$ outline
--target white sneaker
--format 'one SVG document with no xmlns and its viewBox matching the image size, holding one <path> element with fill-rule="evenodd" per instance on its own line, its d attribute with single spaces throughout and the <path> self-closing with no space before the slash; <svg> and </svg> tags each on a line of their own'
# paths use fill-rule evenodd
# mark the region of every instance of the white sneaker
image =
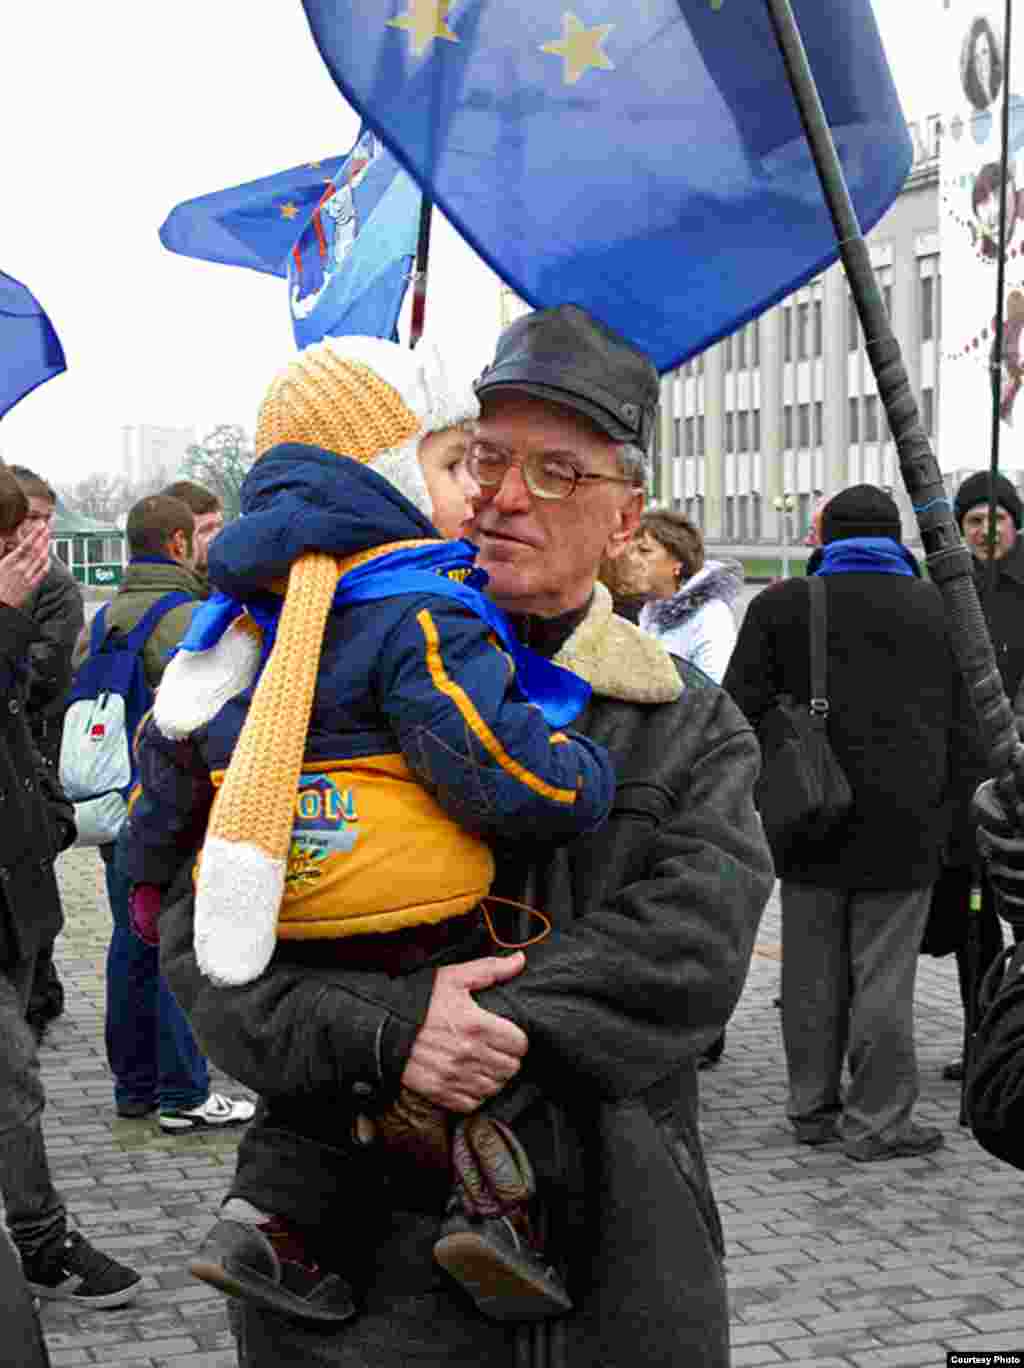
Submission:
<svg viewBox="0 0 1024 1368">
<path fill-rule="evenodd" d="M 246 1099 L 234 1100 L 218 1093 L 211 1093 L 204 1103 L 194 1108 L 160 1113 L 158 1117 L 160 1129 L 169 1134 L 181 1134 L 197 1130 L 216 1129 L 244 1124 L 253 1119 L 255 1104 Z"/>
</svg>

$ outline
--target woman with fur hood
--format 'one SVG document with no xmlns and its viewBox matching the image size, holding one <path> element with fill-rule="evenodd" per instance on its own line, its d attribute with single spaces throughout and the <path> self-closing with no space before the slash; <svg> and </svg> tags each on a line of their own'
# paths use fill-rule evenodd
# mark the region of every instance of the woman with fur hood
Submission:
<svg viewBox="0 0 1024 1368">
<path fill-rule="evenodd" d="M 646 600 L 640 614 L 639 627 L 659 639 L 669 652 L 697 666 L 717 684 L 721 684 L 736 640 L 737 630 L 732 606 L 743 584 L 743 567 L 735 560 L 705 560 L 703 537 L 699 528 L 683 515 L 665 509 L 645 512 L 633 546 L 634 583 Z"/>
</svg>

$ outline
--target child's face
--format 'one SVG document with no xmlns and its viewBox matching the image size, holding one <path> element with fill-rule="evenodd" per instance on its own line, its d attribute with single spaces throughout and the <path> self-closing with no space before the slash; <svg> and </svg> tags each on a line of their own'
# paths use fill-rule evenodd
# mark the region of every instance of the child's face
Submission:
<svg viewBox="0 0 1024 1368">
<path fill-rule="evenodd" d="M 471 443 L 471 433 L 461 428 L 451 428 L 429 434 L 421 441 L 418 454 L 421 467 L 432 505 L 432 521 L 444 538 L 452 539 L 461 537 L 474 511 L 472 500 L 480 494 L 480 488 L 470 473 L 467 465 Z"/>
</svg>

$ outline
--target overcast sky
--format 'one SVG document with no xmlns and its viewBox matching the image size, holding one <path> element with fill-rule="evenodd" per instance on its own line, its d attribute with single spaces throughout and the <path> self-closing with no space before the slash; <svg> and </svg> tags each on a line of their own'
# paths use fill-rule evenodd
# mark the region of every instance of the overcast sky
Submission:
<svg viewBox="0 0 1024 1368">
<path fill-rule="evenodd" d="M 156 232 L 170 208 L 183 199 L 348 149 L 359 123 L 336 91 L 312 41 L 300 0 L 176 0 L 175 4 L 59 1 L 14 6 L 4 22 L 4 78 L 0 86 L 0 124 L 4 129 L 0 268 L 30 287 L 50 314 L 66 351 L 69 371 L 33 392 L 0 421 L 0 455 L 38 469 L 55 483 L 68 483 L 94 470 L 120 470 L 123 424 L 194 426 L 200 436 L 219 422 L 239 422 L 250 430 L 269 377 L 294 354 L 285 285 L 273 277 L 175 256 L 162 249 Z M 453 367 L 472 375 L 480 369 L 497 333 L 497 293 L 489 273 L 447 225 L 435 223 L 428 322 Z M 931 64 L 922 58 L 923 9 L 941 10 L 941 0 L 872 0 L 908 119 L 936 112 L 929 87 Z"/>
</svg>

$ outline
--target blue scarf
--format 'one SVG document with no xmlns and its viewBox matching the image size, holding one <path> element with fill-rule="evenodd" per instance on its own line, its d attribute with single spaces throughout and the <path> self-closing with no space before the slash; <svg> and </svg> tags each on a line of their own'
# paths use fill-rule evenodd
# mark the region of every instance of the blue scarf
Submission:
<svg viewBox="0 0 1024 1368">
<path fill-rule="evenodd" d="M 540 707 L 549 726 L 556 728 L 567 726 L 580 714 L 590 697 L 591 687 L 577 676 L 520 644 L 505 613 L 481 592 L 489 577 L 474 564 L 478 548 L 464 540 L 432 542 L 429 546 L 411 546 L 388 552 L 347 572 L 338 584 L 331 609 L 335 612 L 348 605 L 413 593 L 446 597 L 461 603 L 490 626 L 515 663 L 517 684 L 525 697 Z M 180 649 L 199 652 L 213 646 L 237 617 L 247 610 L 263 631 L 262 668 L 271 652 L 283 601 L 280 596 L 264 591 L 254 592 L 243 601 L 219 590 L 196 611 Z"/>
<path fill-rule="evenodd" d="M 893 538 L 883 537 L 843 538 L 822 548 L 820 564 L 811 572 L 815 575 L 829 575 L 845 573 L 877 573 L 907 576 L 918 576 L 920 572 L 910 552 Z"/>
</svg>

